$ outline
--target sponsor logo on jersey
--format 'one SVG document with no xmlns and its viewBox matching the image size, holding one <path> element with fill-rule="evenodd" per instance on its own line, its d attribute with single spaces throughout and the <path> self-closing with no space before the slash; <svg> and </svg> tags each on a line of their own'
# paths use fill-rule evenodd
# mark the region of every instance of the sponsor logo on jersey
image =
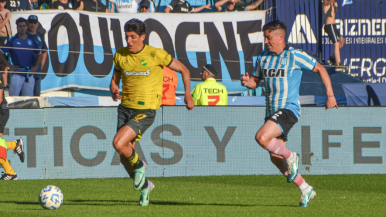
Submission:
<svg viewBox="0 0 386 217">
<path fill-rule="evenodd" d="M 140 72 L 132 71 L 128 72 L 125 70 L 123 70 L 123 73 L 127 76 L 149 76 L 150 74 L 150 69 L 149 69 L 145 72 Z"/>
<path fill-rule="evenodd" d="M 265 77 L 285 77 L 285 69 L 262 69 L 262 73 L 263 73 Z"/>
<path fill-rule="evenodd" d="M 146 66 L 147 64 L 147 60 L 141 60 L 141 64 L 142 66 Z"/>
</svg>

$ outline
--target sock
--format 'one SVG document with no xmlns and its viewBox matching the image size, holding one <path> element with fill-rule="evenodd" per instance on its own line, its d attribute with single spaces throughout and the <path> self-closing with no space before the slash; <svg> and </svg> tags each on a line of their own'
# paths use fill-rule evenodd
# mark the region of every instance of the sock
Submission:
<svg viewBox="0 0 386 217">
<path fill-rule="evenodd" d="M 309 185 L 305 181 L 303 177 L 298 173 L 293 182 L 299 189 L 302 193 L 302 194 L 306 194 L 310 192 L 311 189 Z M 288 175 L 287 167 L 287 163 L 284 161 L 283 165 L 280 168 L 281 173 L 285 176 L 287 177 Z"/>
<path fill-rule="evenodd" d="M 3 167 L 6 174 L 13 175 L 15 174 L 15 172 L 12 168 L 8 160 L 6 159 L 0 158 L 0 163 L 2 167 Z"/>
<path fill-rule="evenodd" d="M 282 157 L 287 160 L 292 158 L 290 157 L 294 157 L 293 156 L 292 152 L 285 147 L 277 138 L 273 138 L 269 144 L 265 149 L 269 151 L 270 152 L 274 153 L 274 154 L 282 156 Z"/>
<path fill-rule="evenodd" d="M 16 144 L 16 141 L 9 141 L 11 142 L 6 142 L 6 144 L 9 150 L 10 149 L 15 150 L 17 142 Z"/>
<path fill-rule="evenodd" d="M 140 161 L 138 154 L 136 153 L 134 149 L 133 150 L 132 154 L 128 159 L 129 163 L 133 164 L 135 166 L 138 164 L 140 164 L 138 163 L 143 161 Z"/>
<path fill-rule="evenodd" d="M 148 187 L 148 181 L 149 180 L 145 179 L 145 182 L 143 186 L 142 185 L 142 189 L 144 189 Z"/>
</svg>

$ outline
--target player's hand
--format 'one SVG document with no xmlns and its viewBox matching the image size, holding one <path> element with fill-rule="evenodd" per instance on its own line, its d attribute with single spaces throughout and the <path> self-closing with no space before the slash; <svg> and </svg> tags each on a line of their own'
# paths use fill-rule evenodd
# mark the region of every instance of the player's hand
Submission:
<svg viewBox="0 0 386 217">
<path fill-rule="evenodd" d="M 122 97 L 119 93 L 119 89 L 117 88 L 113 89 L 115 90 L 111 90 L 111 95 L 113 100 L 116 101 L 121 100 Z"/>
<path fill-rule="evenodd" d="M 207 3 L 209 4 L 205 5 L 206 10 L 207 9 L 211 9 L 211 4 Z"/>
<path fill-rule="evenodd" d="M 244 74 L 241 75 L 241 82 L 242 86 L 247 86 L 250 80 L 250 77 L 247 71 L 244 76 Z"/>
<path fill-rule="evenodd" d="M 326 110 L 332 108 L 338 108 L 337 101 L 336 103 L 336 98 L 333 96 L 327 96 L 326 105 Z"/>
<path fill-rule="evenodd" d="M 194 107 L 194 102 L 190 94 L 185 94 L 185 96 L 184 100 L 186 104 L 186 106 L 188 110 L 192 110 Z"/>
</svg>

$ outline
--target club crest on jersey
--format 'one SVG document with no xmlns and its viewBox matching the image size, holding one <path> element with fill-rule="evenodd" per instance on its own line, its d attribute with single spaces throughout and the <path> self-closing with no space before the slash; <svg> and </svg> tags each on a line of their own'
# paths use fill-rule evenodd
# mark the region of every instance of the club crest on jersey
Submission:
<svg viewBox="0 0 386 217">
<path fill-rule="evenodd" d="M 262 72 L 265 77 L 285 77 L 285 69 L 262 69 Z"/>
<path fill-rule="evenodd" d="M 28 40 L 28 45 L 32 45 L 32 41 L 30 40 Z"/>
<path fill-rule="evenodd" d="M 283 57 L 282 59 L 281 57 L 281 65 L 286 65 L 287 63 L 287 57 Z"/>
</svg>

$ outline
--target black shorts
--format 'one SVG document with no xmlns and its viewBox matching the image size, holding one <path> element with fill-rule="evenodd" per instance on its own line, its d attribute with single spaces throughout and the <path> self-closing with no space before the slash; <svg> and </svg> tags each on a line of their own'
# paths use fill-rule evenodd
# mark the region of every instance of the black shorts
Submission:
<svg viewBox="0 0 386 217">
<path fill-rule="evenodd" d="M 7 105 L 0 105 L 0 133 L 4 133 L 5 127 L 8 121 L 9 117 L 9 111 L 8 107 L 5 106 Z"/>
<path fill-rule="evenodd" d="M 126 125 L 133 129 L 137 135 L 134 141 L 138 141 L 142 138 L 142 134 L 152 125 L 155 119 L 156 114 L 156 110 L 141 110 L 128 108 L 121 105 L 119 105 L 118 108 L 118 120 L 117 131 L 121 128 Z"/>
<path fill-rule="evenodd" d="M 334 44 L 340 41 L 339 40 L 339 39 L 341 35 L 340 34 L 336 27 L 336 24 L 327 24 L 329 25 L 325 25 L 324 28 L 325 31 L 328 35 L 332 43 Z"/>
<path fill-rule="evenodd" d="M 298 119 L 291 110 L 285 109 L 281 109 L 272 115 L 272 116 L 265 118 L 265 123 L 268 119 L 269 120 L 273 121 L 278 124 L 282 131 L 282 135 L 278 136 L 277 138 L 282 140 L 287 141 L 287 136 L 290 130 L 294 125 L 294 124 L 298 122 Z"/>
</svg>

